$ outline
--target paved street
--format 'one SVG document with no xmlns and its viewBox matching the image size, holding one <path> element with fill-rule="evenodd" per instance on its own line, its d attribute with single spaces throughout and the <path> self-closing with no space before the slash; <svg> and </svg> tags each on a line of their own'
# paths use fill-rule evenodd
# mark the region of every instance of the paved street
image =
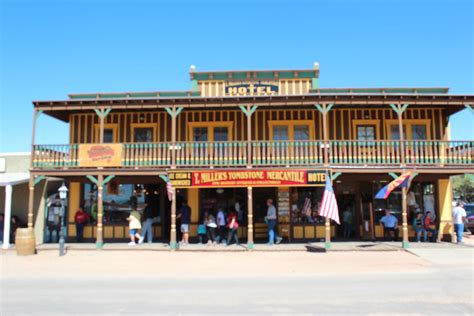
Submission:
<svg viewBox="0 0 474 316">
<path fill-rule="evenodd" d="M 305 252 L 220 252 L 100 251 L 72 251 L 60 259 L 54 251 L 44 251 L 33 257 L 18 257 L 13 251 L 1 252 L 1 315 L 35 315 L 98 314 L 106 315 L 129 314 L 157 315 L 172 314 L 331 314 L 347 315 L 366 314 L 473 315 L 473 247 L 458 248 L 451 247 L 442 249 L 417 249 L 410 253 L 402 251 L 309 253 Z"/>
</svg>

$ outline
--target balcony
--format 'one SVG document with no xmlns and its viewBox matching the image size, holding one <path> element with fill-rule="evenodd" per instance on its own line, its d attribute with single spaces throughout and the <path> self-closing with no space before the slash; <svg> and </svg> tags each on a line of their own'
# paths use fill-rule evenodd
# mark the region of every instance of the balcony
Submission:
<svg viewBox="0 0 474 316">
<path fill-rule="evenodd" d="M 176 168 L 181 169 L 212 168 L 237 168 L 249 165 L 256 167 L 278 167 L 325 166 L 352 168 L 361 168 L 400 167 L 402 163 L 402 149 L 405 154 L 405 163 L 407 167 L 428 168 L 452 167 L 467 169 L 472 168 L 474 161 L 474 141 L 390 141 L 386 140 L 376 141 L 332 140 L 326 142 L 319 140 L 313 141 L 260 141 L 198 142 L 156 143 L 135 143 L 113 144 L 120 149 L 115 167 L 126 169 L 147 168 L 167 169 L 171 167 L 174 151 Z M 68 145 L 33 145 L 33 169 L 40 170 L 69 169 L 78 169 L 86 167 L 80 159 L 81 144 L 70 144 Z M 112 167 L 110 164 L 103 167 Z M 107 146 L 112 144 L 102 144 Z"/>
</svg>

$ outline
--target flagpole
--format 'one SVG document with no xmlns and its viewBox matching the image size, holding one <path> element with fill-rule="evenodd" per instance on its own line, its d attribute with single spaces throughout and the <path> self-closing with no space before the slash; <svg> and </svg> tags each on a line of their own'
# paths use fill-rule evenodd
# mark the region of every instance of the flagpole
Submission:
<svg viewBox="0 0 474 316">
<path fill-rule="evenodd" d="M 326 216 L 325 219 L 325 249 L 328 250 L 331 248 L 331 233 L 330 218 Z M 333 181 L 331 172 L 330 172 L 326 174 L 330 177 L 331 186 L 333 185 Z"/>
</svg>

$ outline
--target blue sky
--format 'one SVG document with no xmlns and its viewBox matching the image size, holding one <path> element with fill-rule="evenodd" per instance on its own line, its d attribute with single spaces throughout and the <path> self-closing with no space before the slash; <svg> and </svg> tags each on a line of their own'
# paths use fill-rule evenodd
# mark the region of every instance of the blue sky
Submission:
<svg viewBox="0 0 474 316">
<path fill-rule="evenodd" d="M 83 1 L 0 0 L 1 5 L 0 32 L 1 48 L 0 81 L 1 122 L 0 151 L 30 151 L 32 119 L 32 100 L 66 99 L 68 93 L 126 91 L 151 91 L 185 89 L 189 88 L 189 67 L 192 63 L 200 70 L 309 68 L 317 60 L 321 66 L 320 82 L 322 87 L 450 87 L 453 94 L 473 94 L 474 81 L 473 42 L 473 1 L 450 0 L 346 1 L 128 1 L 95 0 Z M 42 115 L 38 120 L 37 143 L 68 143 L 68 125 Z M 453 139 L 474 139 L 473 116 L 466 110 L 452 117 Z"/>
</svg>

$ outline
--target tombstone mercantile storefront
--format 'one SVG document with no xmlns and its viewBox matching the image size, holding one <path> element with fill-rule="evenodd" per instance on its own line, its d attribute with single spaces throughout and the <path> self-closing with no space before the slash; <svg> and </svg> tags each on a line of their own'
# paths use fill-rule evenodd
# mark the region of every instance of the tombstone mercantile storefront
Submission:
<svg viewBox="0 0 474 316">
<path fill-rule="evenodd" d="M 447 88 L 321 88 L 319 84 L 319 64 L 315 63 L 312 69 L 294 70 L 200 71 L 190 66 L 190 90 L 174 91 L 73 94 L 64 100 L 34 101 L 33 138 L 28 217 L 28 223 L 31 228 L 35 217 L 34 200 L 35 184 L 46 177 L 63 178 L 68 189 L 68 202 L 66 228 L 68 241 L 75 241 L 74 213 L 81 207 L 90 215 L 90 221 L 84 228 L 84 239 L 101 247 L 104 242 L 122 242 L 128 239 L 128 216 L 132 209 L 143 210 L 146 205 L 153 204 L 153 240 L 169 243 L 174 250 L 179 239 L 177 211 L 184 199 L 191 208 L 190 241 L 197 242 L 199 225 L 205 212 L 234 209 L 238 214 L 238 235 L 251 250 L 255 242 L 267 240 L 266 201 L 272 198 L 277 210 L 277 229 L 284 242 L 305 242 L 325 239 L 328 246 L 331 240 L 374 240 L 385 237 L 379 221 L 385 210 L 389 210 L 398 220 L 403 241 L 407 243 L 415 235 L 410 224 L 416 210 L 429 211 L 435 214 L 434 227 L 440 231 L 439 238 L 449 238 L 452 230 L 451 217 L 452 192 L 449 176 L 474 172 L 474 140 L 450 141 L 450 116 L 466 108 L 473 112 L 474 95 L 450 95 Z M 36 119 L 41 113 L 69 124 L 69 144 L 34 144 Z M 333 185 L 342 219 L 344 211 L 350 215 L 352 225 L 348 234 L 339 226 L 319 216 L 318 211 L 328 175 Z M 374 199 L 377 191 L 405 171 L 414 171 L 409 191 L 396 190 L 385 200 Z M 166 182 L 168 177 L 176 191 L 172 201 L 168 200 Z"/>
</svg>

